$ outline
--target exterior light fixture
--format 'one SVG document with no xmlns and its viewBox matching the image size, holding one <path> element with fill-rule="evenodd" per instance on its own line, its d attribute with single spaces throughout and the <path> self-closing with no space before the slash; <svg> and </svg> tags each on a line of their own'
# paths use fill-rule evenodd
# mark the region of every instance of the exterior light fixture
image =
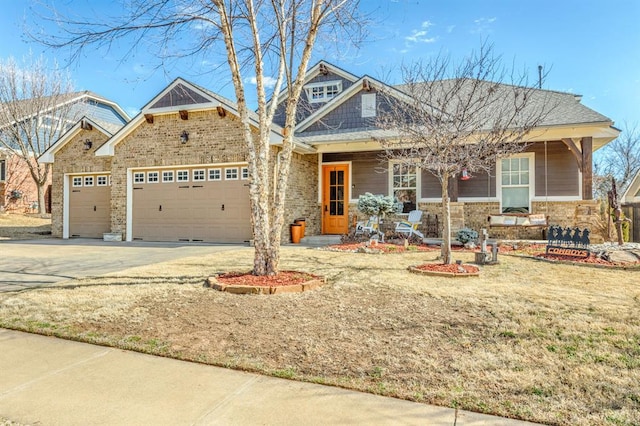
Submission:
<svg viewBox="0 0 640 426">
<path fill-rule="evenodd" d="M 84 143 L 84 150 L 88 150 L 91 149 L 92 145 L 92 141 L 90 139 L 86 139 Z"/>
<path fill-rule="evenodd" d="M 182 144 L 186 144 L 188 142 L 189 138 L 189 133 L 185 130 L 181 133 L 180 138 L 180 140 Z"/>
<path fill-rule="evenodd" d="M 465 181 L 470 179 L 471 177 L 468 173 L 467 169 L 465 168 L 463 168 L 461 175 L 461 180 Z"/>
</svg>

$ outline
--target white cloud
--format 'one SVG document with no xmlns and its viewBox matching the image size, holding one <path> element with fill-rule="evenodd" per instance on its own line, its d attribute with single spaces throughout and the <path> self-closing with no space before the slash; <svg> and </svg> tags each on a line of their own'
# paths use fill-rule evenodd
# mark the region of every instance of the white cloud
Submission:
<svg viewBox="0 0 640 426">
<path fill-rule="evenodd" d="M 411 43 L 433 43 L 438 39 L 435 37 L 427 37 L 429 28 L 435 24 L 429 21 L 423 21 L 421 25 L 421 30 L 415 29 L 411 30 L 411 35 L 405 37 L 405 40 Z"/>
<path fill-rule="evenodd" d="M 446 31 L 448 34 L 452 33 L 456 26 L 455 25 L 451 25 L 447 27 Z"/>
<path fill-rule="evenodd" d="M 276 79 L 269 76 L 264 76 L 263 79 L 263 83 L 265 87 L 269 89 L 274 87 L 276 83 Z M 256 85 L 257 83 L 257 78 L 254 76 L 249 78 L 245 79 L 245 82 L 251 84 Z"/>
<path fill-rule="evenodd" d="M 470 31 L 473 33 L 482 33 L 491 32 L 491 25 L 498 20 L 497 19 L 496 17 L 486 18 L 483 18 L 485 17 L 474 20 L 475 27 Z"/>
</svg>

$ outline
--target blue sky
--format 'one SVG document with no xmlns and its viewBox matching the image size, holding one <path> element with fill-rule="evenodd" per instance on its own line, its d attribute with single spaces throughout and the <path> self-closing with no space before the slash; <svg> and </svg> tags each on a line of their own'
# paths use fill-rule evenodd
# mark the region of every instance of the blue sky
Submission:
<svg viewBox="0 0 640 426">
<path fill-rule="evenodd" d="M 397 65 L 419 59 L 427 60 L 440 52 L 449 53 L 454 59 L 466 56 L 485 39 L 494 45 L 495 53 L 502 55 L 505 63 L 529 70 L 532 80 L 537 78 L 537 66 L 542 64 L 549 73 L 544 88 L 583 94 L 583 103 L 614 120 L 618 127 L 640 121 L 640 0 L 555 0 L 521 1 L 499 0 L 438 1 L 406 0 L 362 0 L 362 10 L 369 12 L 374 22 L 368 27 L 370 36 L 360 49 L 341 47 L 339 53 L 334 46 L 319 46 L 313 61 L 325 59 L 357 75 L 368 74 L 392 83 L 400 83 Z M 206 73 L 207 65 L 188 63 L 177 64 L 167 69 L 154 70 L 153 61 L 145 50 L 137 51 L 123 63 L 120 59 L 126 46 L 116 46 L 110 51 L 90 50 L 77 62 L 70 65 L 69 70 L 78 90 L 90 90 L 117 102 L 129 112 L 134 113 L 175 78 L 180 76 L 233 99 L 231 83 L 219 72 Z M 67 52 L 48 50 L 37 44 L 27 42 L 22 34 L 24 26 L 33 24 L 31 1 L 0 0 L 0 59 L 12 56 L 19 59 L 31 49 L 37 55 L 42 54 L 63 64 L 67 63 Z M 108 0 L 66 0 L 57 2 L 80 13 L 93 9 L 107 14 L 115 2 Z"/>
</svg>

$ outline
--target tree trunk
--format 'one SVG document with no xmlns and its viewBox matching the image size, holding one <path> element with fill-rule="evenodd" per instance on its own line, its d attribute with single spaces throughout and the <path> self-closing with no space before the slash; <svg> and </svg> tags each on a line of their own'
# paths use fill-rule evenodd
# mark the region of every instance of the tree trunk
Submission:
<svg viewBox="0 0 640 426">
<path fill-rule="evenodd" d="M 442 179 L 441 183 L 442 187 L 442 206 L 443 228 L 443 242 L 441 248 L 441 257 L 444 264 L 452 264 L 451 245 L 451 222 L 450 201 L 448 191 L 448 183 L 449 177 L 446 173 Z"/>
<path fill-rule="evenodd" d="M 46 182 L 42 183 L 38 182 L 37 184 L 38 204 L 38 214 L 43 216 L 46 212 L 45 191 Z"/>
</svg>

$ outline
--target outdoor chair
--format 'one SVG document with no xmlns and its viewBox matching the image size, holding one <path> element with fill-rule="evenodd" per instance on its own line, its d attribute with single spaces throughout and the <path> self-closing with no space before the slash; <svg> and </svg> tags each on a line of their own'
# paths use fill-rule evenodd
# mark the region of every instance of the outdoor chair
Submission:
<svg viewBox="0 0 640 426">
<path fill-rule="evenodd" d="M 412 235 L 416 235 L 421 238 L 425 238 L 422 232 L 417 229 L 421 225 L 422 211 L 420 210 L 414 210 L 410 212 L 406 221 L 396 222 L 395 232 L 401 234 L 407 234 L 406 238 L 410 238 Z"/>
<path fill-rule="evenodd" d="M 378 216 L 372 216 L 366 221 L 360 221 L 356 223 L 355 235 L 362 235 L 366 233 L 370 235 L 376 234 L 380 236 L 382 242 L 384 242 L 384 235 L 378 228 Z"/>
</svg>

